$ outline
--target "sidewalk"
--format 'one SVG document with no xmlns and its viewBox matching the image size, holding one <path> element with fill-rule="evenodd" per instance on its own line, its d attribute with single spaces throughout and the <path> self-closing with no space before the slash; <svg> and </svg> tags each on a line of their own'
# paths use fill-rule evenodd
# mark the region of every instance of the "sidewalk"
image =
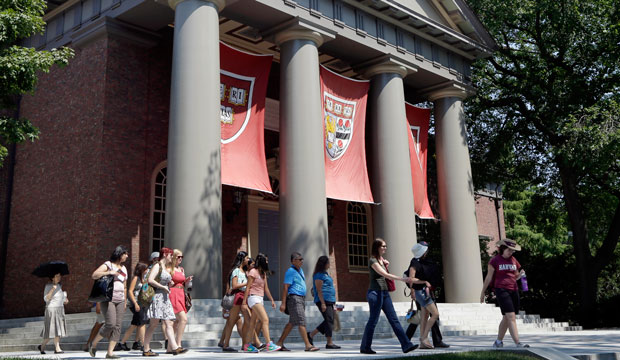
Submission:
<svg viewBox="0 0 620 360">
<path fill-rule="evenodd" d="M 302 343 L 285 343 L 292 352 L 282 352 L 251 354 L 241 353 L 222 353 L 220 348 L 200 348 L 192 349 L 185 354 L 178 356 L 166 355 L 160 350 L 155 350 L 161 354 L 156 359 L 168 359 L 189 360 L 210 358 L 215 359 L 278 359 L 282 360 L 303 359 L 368 359 L 401 358 L 408 355 L 416 356 L 427 354 L 458 352 L 484 350 L 491 350 L 495 336 L 489 335 L 445 337 L 444 341 L 452 346 L 448 349 L 426 350 L 416 350 L 406 355 L 402 353 L 397 339 L 382 339 L 373 341 L 373 349 L 377 351 L 377 355 L 365 355 L 359 353 L 359 341 L 346 341 L 338 343 L 343 349 L 329 351 L 324 348 L 325 344 L 315 343 L 321 350 L 317 352 L 304 352 Z M 554 349 L 565 354 L 581 359 L 613 359 L 620 358 L 620 330 L 603 330 L 599 331 L 584 331 L 530 334 L 521 335 L 521 342 L 528 343 L 534 349 Z M 0 358 L 12 356 L 27 357 L 33 359 L 91 359 L 86 352 L 69 351 L 61 355 L 53 355 L 53 346 L 50 342 L 46 356 L 34 351 L 24 352 L 0 353 Z M 139 351 L 117 352 L 121 359 L 144 359 Z M 508 335 L 504 340 L 506 350 L 516 349 Z M 105 350 L 99 349 L 96 358 L 105 359 Z"/>
</svg>

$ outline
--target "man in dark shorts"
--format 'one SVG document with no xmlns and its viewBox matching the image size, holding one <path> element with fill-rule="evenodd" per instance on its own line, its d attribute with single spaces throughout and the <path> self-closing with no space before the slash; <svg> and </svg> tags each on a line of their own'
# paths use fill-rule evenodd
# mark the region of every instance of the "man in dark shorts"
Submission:
<svg viewBox="0 0 620 360">
<path fill-rule="evenodd" d="M 305 351 L 318 351 L 319 349 L 311 344 L 308 338 L 305 320 L 305 301 L 306 291 L 305 276 L 302 268 L 303 258 L 301 254 L 295 251 L 291 255 L 291 266 L 285 274 L 284 278 L 282 294 L 288 294 L 280 307 L 280 311 L 289 314 L 289 321 L 285 327 L 281 336 L 276 344 L 281 347 L 280 351 L 289 351 L 284 345 L 284 341 L 294 326 L 298 326 L 301 337 L 305 344 Z"/>
</svg>

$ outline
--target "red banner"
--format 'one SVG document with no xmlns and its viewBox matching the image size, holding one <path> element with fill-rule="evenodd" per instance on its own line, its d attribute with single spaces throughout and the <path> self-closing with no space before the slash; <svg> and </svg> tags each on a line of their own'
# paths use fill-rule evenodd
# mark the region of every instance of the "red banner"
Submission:
<svg viewBox="0 0 620 360">
<path fill-rule="evenodd" d="M 359 81 L 346 78 L 332 72 L 322 66 L 320 71 L 323 114 L 325 157 L 326 189 L 326 196 L 330 198 L 352 201 L 372 203 L 373 199 L 369 183 L 366 164 L 365 147 L 365 122 L 367 95 L 369 87 L 369 81 Z"/>
<path fill-rule="evenodd" d="M 272 192 L 267 169 L 264 148 L 264 118 L 266 91 L 272 59 L 272 55 L 254 55 L 240 51 L 220 42 L 220 58 L 221 140 L 221 182 L 225 184 L 268 192 Z"/>
<path fill-rule="evenodd" d="M 428 131 L 430 119 L 430 109 L 419 108 L 406 103 L 406 115 L 409 127 L 409 147 L 411 166 L 412 181 L 414 198 L 415 212 L 420 218 L 434 218 L 427 195 L 427 160 L 428 138 Z"/>
</svg>

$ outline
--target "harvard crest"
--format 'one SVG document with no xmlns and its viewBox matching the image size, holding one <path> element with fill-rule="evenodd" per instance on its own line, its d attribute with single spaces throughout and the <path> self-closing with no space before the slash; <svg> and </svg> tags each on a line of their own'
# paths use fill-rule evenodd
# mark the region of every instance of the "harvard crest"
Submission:
<svg viewBox="0 0 620 360">
<path fill-rule="evenodd" d="M 233 141 L 241 135 L 245 129 L 250 119 L 252 104 L 252 98 L 255 81 L 255 77 L 249 77 L 236 74 L 224 70 L 220 70 L 221 79 L 220 88 L 220 96 L 221 106 L 220 110 L 221 130 L 221 142 L 225 144 Z"/>
<path fill-rule="evenodd" d="M 351 140 L 353 132 L 354 121 L 356 102 L 341 99 L 324 91 L 324 110 L 325 132 L 325 144 L 327 153 L 331 160 L 335 160 L 341 157 L 345 152 Z"/>
</svg>

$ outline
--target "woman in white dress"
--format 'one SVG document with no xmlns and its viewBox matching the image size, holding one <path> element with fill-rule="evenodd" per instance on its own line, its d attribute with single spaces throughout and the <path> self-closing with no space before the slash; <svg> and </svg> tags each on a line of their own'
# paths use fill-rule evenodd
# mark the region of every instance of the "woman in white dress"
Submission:
<svg viewBox="0 0 620 360">
<path fill-rule="evenodd" d="M 153 265 L 147 280 L 149 285 L 155 288 L 155 294 L 147 311 L 147 315 L 150 320 L 145 336 L 143 356 L 158 356 L 158 354 L 152 351 L 150 347 L 150 342 L 159 320 L 163 320 L 164 324 L 166 337 L 168 340 L 168 347 L 166 353 L 175 355 L 187 352 L 187 349 L 184 349 L 177 344 L 174 333 L 173 323 L 176 319 L 171 301 L 169 296 L 170 292 L 169 285 L 172 279 L 172 275 L 174 270 L 173 257 L 173 250 L 165 247 L 160 250 L 161 260 Z"/>
<path fill-rule="evenodd" d="M 43 339 L 42 343 L 38 348 L 41 354 L 45 354 L 45 347 L 50 338 L 54 338 L 55 354 L 61 354 L 65 352 L 59 346 L 60 337 L 66 337 L 66 325 L 64 305 L 68 303 L 66 292 L 63 292 L 60 282 L 61 278 L 61 274 L 59 273 L 53 276 L 50 283 L 46 284 L 44 291 L 44 300 L 46 304 L 44 326 L 44 328 L 40 334 Z"/>
</svg>

